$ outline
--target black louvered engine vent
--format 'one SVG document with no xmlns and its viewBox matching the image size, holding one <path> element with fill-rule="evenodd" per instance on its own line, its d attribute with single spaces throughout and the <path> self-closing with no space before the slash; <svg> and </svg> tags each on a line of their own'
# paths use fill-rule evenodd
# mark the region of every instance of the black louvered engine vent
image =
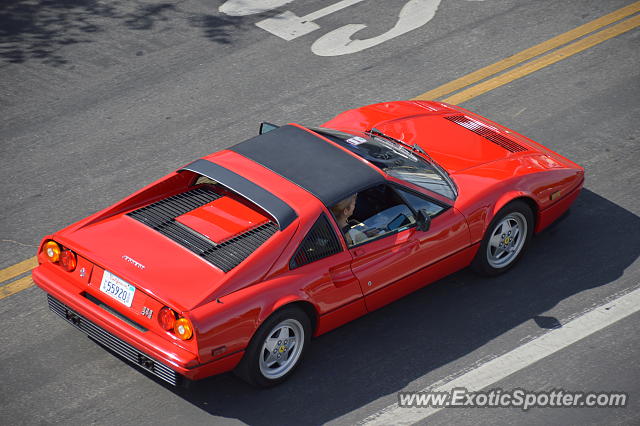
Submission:
<svg viewBox="0 0 640 426">
<path fill-rule="evenodd" d="M 127 215 L 141 222 L 192 251 L 225 272 L 232 270 L 272 236 L 278 228 L 276 224 L 270 221 L 221 243 L 217 244 L 193 230 L 175 221 L 176 217 L 198 208 L 221 197 L 222 196 L 207 188 L 198 188 L 162 200 L 128 213 Z"/>
<path fill-rule="evenodd" d="M 315 223 L 303 241 L 290 262 L 290 269 L 296 268 L 337 253 L 342 250 L 336 236 L 325 215 L 323 213 Z"/>
<path fill-rule="evenodd" d="M 519 152 L 528 151 L 528 148 L 525 147 L 499 133 L 487 126 L 477 121 L 462 115 L 456 115 L 452 116 L 445 116 L 444 118 L 457 124 L 479 135 L 511 152 Z"/>
</svg>

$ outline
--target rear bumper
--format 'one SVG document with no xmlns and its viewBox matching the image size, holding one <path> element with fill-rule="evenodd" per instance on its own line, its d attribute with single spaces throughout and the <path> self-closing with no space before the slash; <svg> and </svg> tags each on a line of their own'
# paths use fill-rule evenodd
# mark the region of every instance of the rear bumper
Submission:
<svg viewBox="0 0 640 426">
<path fill-rule="evenodd" d="M 166 365 L 153 359 L 149 358 L 146 354 L 132 346 L 98 326 L 48 294 L 47 296 L 50 309 L 75 327 L 82 331 L 98 343 L 106 347 L 129 361 L 168 383 L 172 385 L 177 385 L 179 380 L 180 375 Z"/>
<path fill-rule="evenodd" d="M 32 273 L 33 281 L 47 293 L 50 309 L 97 342 L 164 381 L 173 385 L 177 384 L 181 376 L 195 380 L 232 370 L 242 358 L 243 352 L 238 352 L 205 364 L 200 364 L 196 355 L 180 347 L 150 331 L 142 332 L 114 315 L 99 308 L 82 295 L 82 290 L 65 279 L 63 270 L 55 271 L 43 265 L 34 269 Z"/>
</svg>

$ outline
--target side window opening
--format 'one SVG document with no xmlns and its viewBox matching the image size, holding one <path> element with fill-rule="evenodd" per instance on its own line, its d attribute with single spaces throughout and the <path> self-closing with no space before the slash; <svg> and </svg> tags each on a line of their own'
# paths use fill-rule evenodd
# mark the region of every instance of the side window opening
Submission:
<svg viewBox="0 0 640 426">
<path fill-rule="evenodd" d="M 325 214 L 322 213 L 303 240 L 290 262 L 290 269 L 294 269 L 332 255 L 339 253 L 342 249 L 336 235 Z"/>
<path fill-rule="evenodd" d="M 351 246 L 375 239 L 381 236 L 409 228 L 415 224 L 415 219 L 412 211 L 395 191 L 387 185 L 380 185 L 357 193 L 339 202 L 331 209 L 341 230 L 345 236 L 348 245 Z"/>
<path fill-rule="evenodd" d="M 399 188 L 396 188 L 397 191 L 401 193 L 402 196 L 411 207 L 416 212 L 422 209 L 427 211 L 430 216 L 432 217 L 437 215 L 446 208 L 441 205 L 420 196 L 414 194 L 408 191 L 403 190 Z"/>
</svg>

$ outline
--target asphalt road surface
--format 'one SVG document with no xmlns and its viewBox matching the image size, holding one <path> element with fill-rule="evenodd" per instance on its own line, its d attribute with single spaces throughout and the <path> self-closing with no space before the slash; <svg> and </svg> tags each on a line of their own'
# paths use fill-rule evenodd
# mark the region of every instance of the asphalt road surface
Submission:
<svg viewBox="0 0 640 426">
<path fill-rule="evenodd" d="M 535 238 L 524 260 L 506 275 L 486 280 L 464 270 L 315 340 L 301 368 L 284 385 L 268 390 L 255 390 L 229 374 L 201 381 L 188 389 L 166 387 L 87 339 L 48 310 L 44 293 L 35 286 L 14 284 L 28 282 L 28 268 L 14 277 L 7 268 L 33 256 L 40 238 L 111 204 L 140 187 L 196 158 L 256 135 L 259 122 L 320 124 L 346 109 L 380 101 L 412 98 L 632 4 L 629 0 L 530 1 L 526 0 L 228 1 L 185 0 L 180 2 L 31 0 L 2 3 L 0 7 L 0 212 L 0 307 L 0 424 L 209 424 L 354 424 L 391 412 L 397 421 L 437 424 L 640 424 L 640 314 L 634 311 L 492 384 L 505 389 L 626 392 L 629 400 L 623 408 L 449 408 L 413 419 L 394 407 L 400 391 L 419 391 L 462 376 L 586 315 L 595 308 L 631 293 L 640 286 L 640 39 L 637 10 L 598 28 L 587 47 L 556 53 L 555 59 L 512 72 L 505 85 L 493 80 L 458 103 L 541 142 L 586 167 L 586 186 L 568 218 Z M 566 42 L 585 40 L 587 33 Z"/>
</svg>

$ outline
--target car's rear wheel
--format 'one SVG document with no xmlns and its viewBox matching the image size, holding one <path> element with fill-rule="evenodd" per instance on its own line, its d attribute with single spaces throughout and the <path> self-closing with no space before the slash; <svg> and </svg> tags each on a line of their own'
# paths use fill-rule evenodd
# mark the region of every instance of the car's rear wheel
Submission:
<svg viewBox="0 0 640 426">
<path fill-rule="evenodd" d="M 260 387 L 267 387 L 275 385 L 287 379 L 299 364 L 310 340 L 311 326 L 309 318 L 304 311 L 296 307 L 292 306 L 277 311 L 262 324 L 253 337 L 240 364 L 235 371 L 238 376 L 253 385 Z"/>
<path fill-rule="evenodd" d="M 508 204 L 498 213 L 489 226 L 472 264 L 472 269 L 483 275 L 493 276 L 505 272 L 515 264 L 522 256 L 533 234 L 534 219 L 532 210 L 526 202 L 517 200 Z"/>
</svg>

